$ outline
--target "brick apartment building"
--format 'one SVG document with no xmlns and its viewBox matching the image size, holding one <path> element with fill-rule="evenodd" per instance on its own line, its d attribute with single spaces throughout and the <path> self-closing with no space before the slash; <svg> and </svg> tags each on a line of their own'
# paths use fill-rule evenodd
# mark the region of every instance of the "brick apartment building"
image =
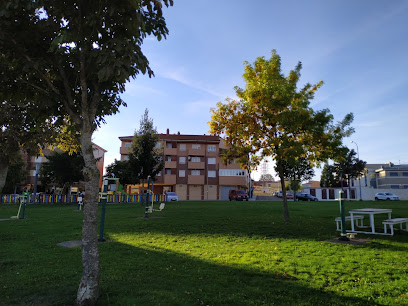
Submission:
<svg viewBox="0 0 408 306">
<path fill-rule="evenodd" d="M 170 134 L 168 128 L 166 134 L 158 134 L 160 141 L 160 145 L 163 150 L 164 163 L 164 167 L 160 174 L 156 179 L 153 192 L 156 194 L 162 194 L 168 191 L 172 191 L 177 193 L 180 200 L 227 200 L 229 189 L 248 189 L 248 173 L 235 163 L 225 165 L 220 158 L 220 151 L 227 149 L 220 137 L 211 135 L 194 135 Z M 126 160 L 130 149 L 133 136 L 119 137 L 121 144 L 120 150 L 121 160 Z M 132 190 L 129 185 L 126 191 L 131 194 Z"/>
</svg>

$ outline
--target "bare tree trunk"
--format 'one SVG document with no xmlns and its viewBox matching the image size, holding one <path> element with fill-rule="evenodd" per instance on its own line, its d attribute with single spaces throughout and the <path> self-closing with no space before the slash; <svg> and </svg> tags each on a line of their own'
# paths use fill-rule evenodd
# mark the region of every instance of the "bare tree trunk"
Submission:
<svg viewBox="0 0 408 306">
<path fill-rule="evenodd" d="M 77 305 L 92 305 L 96 304 L 99 294 L 99 280 L 100 272 L 97 233 L 98 194 L 99 190 L 98 184 L 100 174 L 96 166 L 96 161 L 94 157 L 91 139 L 92 135 L 92 128 L 86 130 L 81 132 L 81 149 L 85 164 L 84 172 L 85 180 L 85 202 L 83 214 L 82 239 L 82 256 L 83 272 L 77 295 Z"/>
<path fill-rule="evenodd" d="M 288 204 L 287 203 L 286 190 L 284 178 L 282 165 L 277 161 L 278 168 L 278 172 L 281 182 L 282 193 L 283 199 L 284 220 L 285 222 L 289 222 L 290 217 L 289 214 Z"/>
<path fill-rule="evenodd" d="M 5 184 L 7 176 L 9 165 L 9 160 L 6 158 L 0 158 L 0 193 L 1 193 Z"/>
</svg>

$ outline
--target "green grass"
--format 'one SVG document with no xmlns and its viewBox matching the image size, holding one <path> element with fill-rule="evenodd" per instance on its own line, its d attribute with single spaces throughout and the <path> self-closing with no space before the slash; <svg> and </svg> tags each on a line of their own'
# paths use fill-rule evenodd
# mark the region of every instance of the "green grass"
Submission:
<svg viewBox="0 0 408 306">
<path fill-rule="evenodd" d="M 356 246 L 327 242 L 328 239 L 339 236 L 333 219 L 339 215 L 339 202 L 290 202 L 291 221 L 287 224 L 283 223 L 282 202 L 181 202 L 167 204 L 164 210 L 154 214 L 157 218 L 143 219 L 144 209 L 138 204 L 112 204 L 107 206 L 105 236 L 108 241 L 100 245 L 101 272 L 99 305 L 385 305 L 408 304 L 408 233 L 397 231 L 395 236 L 357 235 L 372 240 L 364 245 Z M 74 302 L 81 274 L 81 247 L 68 249 L 56 245 L 60 242 L 80 239 L 82 213 L 75 211 L 75 205 L 36 205 L 27 207 L 25 220 L 0 221 L 0 305 L 20 304 L 39 305 L 66 305 Z M 408 201 L 394 202 L 346 202 L 346 209 L 368 207 L 392 207 L 394 217 L 408 217 Z M 18 205 L 4 204 L 0 206 L 0 219 L 16 215 Z"/>
</svg>

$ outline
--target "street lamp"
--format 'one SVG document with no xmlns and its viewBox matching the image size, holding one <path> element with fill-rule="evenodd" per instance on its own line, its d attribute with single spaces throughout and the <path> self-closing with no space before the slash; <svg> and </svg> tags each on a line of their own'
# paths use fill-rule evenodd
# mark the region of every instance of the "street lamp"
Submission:
<svg viewBox="0 0 408 306">
<path fill-rule="evenodd" d="M 360 176 L 359 177 L 359 183 L 360 197 L 360 201 L 362 201 L 361 185 Z M 359 151 L 358 144 L 355 142 L 351 140 L 350 143 L 354 143 L 356 145 L 357 149 L 358 158 L 360 161 L 359 155 Z"/>
</svg>

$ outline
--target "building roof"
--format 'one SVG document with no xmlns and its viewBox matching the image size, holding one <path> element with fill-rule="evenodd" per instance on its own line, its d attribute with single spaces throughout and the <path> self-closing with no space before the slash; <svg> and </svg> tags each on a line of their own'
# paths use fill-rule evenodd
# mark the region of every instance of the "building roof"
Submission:
<svg viewBox="0 0 408 306">
<path fill-rule="evenodd" d="M 104 149 L 98 145 L 94 143 L 91 144 L 100 150 L 104 151 L 102 152 L 106 152 L 108 151 Z"/>
<path fill-rule="evenodd" d="M 164 140 L 188 142 L 204 142 L 219 143 L 221 139 L 219 136 L 209 135 L 193 135 L 173 134 L 158 134 L 160 140 Z M 126 136 L 118 138 L 122 141 L 132 141 L 133 137 L 134 136 Z"/>
</svg>

